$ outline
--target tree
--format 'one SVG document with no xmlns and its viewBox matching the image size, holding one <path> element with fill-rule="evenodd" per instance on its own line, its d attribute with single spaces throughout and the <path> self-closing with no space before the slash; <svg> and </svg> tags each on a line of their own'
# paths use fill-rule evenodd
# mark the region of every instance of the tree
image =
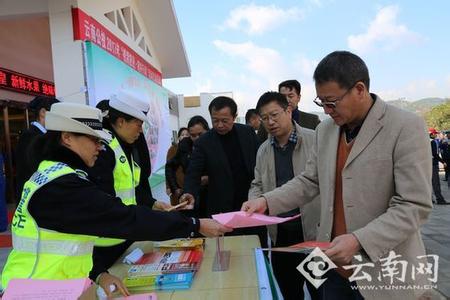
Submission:
<svg viewBox="0 0 450 300">
<path fill-rule="evenodd" d="M 438 130 L 449 130 L 450 128 L 450 101 L 446 101 L 446 102 L 440 105 L 433 107 L 430 111 L 426 113 L 425 118 L 426 121 L 428 126 L 434 128 Z"/>
</svg>

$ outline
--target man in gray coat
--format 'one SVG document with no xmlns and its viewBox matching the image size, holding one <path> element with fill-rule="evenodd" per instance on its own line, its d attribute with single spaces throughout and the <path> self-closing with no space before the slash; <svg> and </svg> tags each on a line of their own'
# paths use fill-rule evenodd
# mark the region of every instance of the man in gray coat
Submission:
<svg viewBox="0 0 450 300">
<path fill-rule="evenodd" d="M 339 267 L 336 271 L 327 269 L 325 274 L 314 274 L 325 279 L 319 289 L 319 295 L 324 299 L 410 299 L 417 299 L 436 279 L 428 273 L 424 274 L 419 271 L 420 264 L 429 266 L 419 228 L 426 221 L 432 207 L 431 198 L 431 153 L 425 125 L 423 119 L 412 113 L 391 106 L 374 94 L 369 93 L 369 75 L 367 67 L 360 57 L 346 51 L 336 51 L 326 56 L 319 64 L 314 73 L 317 95 L 315 103 L 324 108 L 325 113 L 332 116 L 317 126 L 313 150 L 304 172 L 281 187 L 266 193 L 262 197 L 243 203 L 242 210 L 249 212 L 267 212 L 272 215 L 303 206 L 320 193 L 321 209 L 320 224 L 318 228 L 318 241 L 331 241 L 331 245 L 324 253 Z"/>
<path fill-rule="evenodd" d="M 260 98 L 256 107 L 263 124 L 270 136 L 259 148 L 257 153 L 255 171 L 255 177 L 251 184 L 248 199 L 253 199 L 284 184 L 295 176 L 300 174 L 305 169 L 306 163 L 313 146 L 314 131 L 301 127 L 292 120 L 291 109 L 285 96 L 277 92 L 266 92 Z M 320 201 L 318 199 L 309 203 L 303 207 L 301 217 L 282 224 L 268 226 L 270 237 L 275 247 L 285 247 L 305 241 L 315 240 L 320 211 Z M 273 252 L 271 261 L 273 269 L 283 295 L 284 299 L 303 299 L 303 286 L 305 279 L 295 268 L 306 256 L 305 254 Z M 300 209 L 296 209 L 279 215 L 281 217 L 290 217 L 298 214 Z M 316 291 L 313 286 L 308 286 L 310 293 L 314 296 Z"/>
</svg>

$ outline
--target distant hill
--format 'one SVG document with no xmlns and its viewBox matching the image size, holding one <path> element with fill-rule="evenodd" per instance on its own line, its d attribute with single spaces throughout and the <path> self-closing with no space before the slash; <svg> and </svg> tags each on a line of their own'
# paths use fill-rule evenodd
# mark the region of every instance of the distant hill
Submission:
<svg viewBox="0 0 450 300">
<path fill-rule="evenodd" d="M 388 103 L 397 107 L 414 112 L 420 115 L 423 115 L 430 110 L 435 106 L 442 104 L 450 100 L 449 98 L 433 98 L 429 97 L 431 98 L 424 98 L 419 100 L 413 101 L 408 101 L 401 99 L 388 101 Z"/>
<path fill-rule="evenodd" d="M 433 107 L 444 103 L 450 100 L 450 98 L 435 98 L 432 97 L 428 98 L 424 98 L 419 100 L 413 101 L 408 101 L 403 99 L 391 100 L 386 101 L 392 105 L 401 108 L 418 114 L 423 116 L 426 112 L 430 111 Z M 316 111 L 311 113 L 313 113 L 318 115 L 321 120 L 322 120 L 328 117 L 323 111 Z"/>
</svg>

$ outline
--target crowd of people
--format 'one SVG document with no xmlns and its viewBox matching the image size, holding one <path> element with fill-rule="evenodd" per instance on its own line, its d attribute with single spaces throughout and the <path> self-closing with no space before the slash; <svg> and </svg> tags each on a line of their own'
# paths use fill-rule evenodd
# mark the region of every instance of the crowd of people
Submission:
<svg viewBox="0 0 450 300">
<path fill-rule="evenodd" d="M 347 51 L 335 51 L 321 60 L 313 74 L 317 95 L 314 101 L 330 118 L 320 122 L 317 115 L 300 111 L 301 85 L 296 79 L 280 82 L 277 91 L 266 92 L 260 96 L 254 109 L 247 111 L 245 118 L 247 125 L 236 123 L 238 107 L 232 98 L 221 96 L 213 99 L 208 108 L 210 116 L 193 116 L 185 127 L 179 129 L 177 140 L 168 152 L 165 166 L 167 193 L 170 197 L 170 204 L 154 199 L 148 180 L 150 173 L 150 160 L 142 128 L 149 107 L 135 92 L 123 90 L 97 105 L 98 109 L 83 105 L 35 100 L 36 134 L 21 146 L 21 163 L 24 168 L 19 187 L 21 195 L 12 226 L 14 245 L 3 272 L 2 281 L 4 289 L 11 278 L 44 278 L 63 279 L 89 276 L 105 288 L 114 283 L 123 294 L 129 294 L 120 279 L 108 273 L 108 269 L 134 241 L 167 239 L 180 237 L 258 234 L 262 247 L 281 247 L 312 240 L 332 242 L 325 254 L 339 267 L 327 273 L 327 280 L 317 290 L 295 269 L 307 255 L 288 253 L 272 253 L 270 261 L 284 299 L 303 299 L 305 283 L 312 299 L 416 299 L 423 293 L 423 289 L 360 289 L 364 283 L 353 280 L 348 269 L 343 268 L 360 255 L 362 263 L 374 264 L 368 274 L 376 279 L 381 269 L 381 259 L 393 251 L 409 261 L 426 254 L 419 229 L 432 209 L 432 186 L 439 204 L 446 202 L 437 190 L 435 162 L 444 164 L 448 181 L 449 148 L 447 139 L 435 140 L 437 132 L 430 131 L 431 149 L 424 121 L 419 116 L 391 106 L 370 91 L 369 69 L 361 58 Z M 287 217 L 301 213 L 301 217 L 279 225 L 244 228 L 232 230 L 212 220 L 211 215 L 238 210 Z M 427 285 L 422 279 L 406 278 L 402 285 Z M 183 209 L 173 212 L 165 212 L 169 207 L 185 202 Z M 211 118 L 211 128 L 205 118 Z"/>
</svg>

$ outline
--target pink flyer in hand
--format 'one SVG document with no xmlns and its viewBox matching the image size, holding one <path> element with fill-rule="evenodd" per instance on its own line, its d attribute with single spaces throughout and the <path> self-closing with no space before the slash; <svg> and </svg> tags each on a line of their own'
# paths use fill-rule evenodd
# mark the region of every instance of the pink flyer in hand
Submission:
<svg viewBox="0 0 450 300">
<path fill-rule="evenodd" d="M 243 211 L 232 212 L 212 215 L 213 219 L 226 226 L 233 228 L 253 227 L 255 226 L 270 225 L 282 223 L 299 217 L 301 214 L 296 215 L 291 217 L 284 218 L 264 215 L 262 214 L 254 213 L 251 215 L 247 215 L 247 213 Z"/>
</svg>

